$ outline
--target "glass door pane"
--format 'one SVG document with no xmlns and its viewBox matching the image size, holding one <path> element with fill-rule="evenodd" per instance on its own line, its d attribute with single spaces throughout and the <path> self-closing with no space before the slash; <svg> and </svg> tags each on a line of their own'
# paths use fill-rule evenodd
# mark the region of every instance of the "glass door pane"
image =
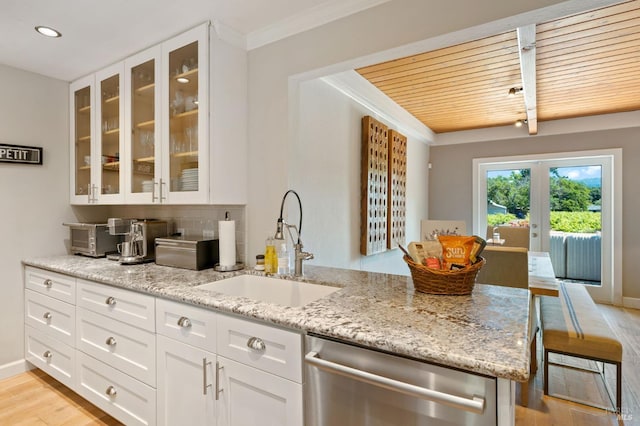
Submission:
<svg viewBox="0 0 640 426">
<path fill-rule="evenodd" d="M 549 178 L 549 239 L 548 246 L 556 277 L 597 286 L 601 286 L 602 228 L 602 181 L 603 171 L 601 165 L 586 165 L 572 166 L 569 162 L 567 166 L 548 168 Z"/>
<path fill-rule="evenodd" d="M 131 117 L 132 143 L 130 156 L 131 160 L 131 185 L 130 192 L 135 193 L 151 193 L 154 189 L 154 177 L 156 161 L 155 156 L 155 101 L 156 86 L 155 63 L 153 59 L 132 68 L 131 73 Z"/>
<path fill-rule="evenodd" d="M 486 221 L 488 228 L 487 237 L 491 239 L 490 243 L 510 245 L 510 242 L 505 240 L 504 236 L 505 232 L 500 233 L 500 227 L 525 227 L 529 229 L 531 204 L 531 168 L 503 168 L 486 171 Z M 491 227 L 493 232 L 488 232 Z"/>
<path fill-rule="evenodd" d="M 120 124 L 119 120 L 120 112 L 120 76 L 117 74 L 100 82 L 100 90 L 101 95 L 100 99 L 101 115 L 100 119 L 101 127 L 101 156 L 100 160 L 101 168 L 101 184 L 100 193 L 104 195 L 107 194 L 120 194 L 120 151 Z"/>
<path fill-rule="evenodd" d="M 198 174 L 199 168 L 198 143 L 198 41 L 169 52 L 169 100 L 169 164 L 170 192 L 198 191 Z"/>
<path fill-rule="evenodd" d="M 87 86 L 74 92 L 75 152 L 75 162 L 74 166 L 75 180 L 75 195 L 89 195 L 91 180 L 91 144 L 91 87 Z"/>
</svg>

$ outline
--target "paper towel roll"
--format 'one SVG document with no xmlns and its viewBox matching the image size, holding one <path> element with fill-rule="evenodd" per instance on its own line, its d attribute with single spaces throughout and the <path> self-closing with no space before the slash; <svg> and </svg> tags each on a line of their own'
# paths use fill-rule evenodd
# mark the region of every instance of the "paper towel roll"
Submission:
<svg viewBox="0 0 640 426">
<path fill-rule="evenodd" d="M 218 221 L 219 241 L 219 247 L 220 265 L 224 267 L 233 266 L 236 264 L 236 251 L 235 228 L 235 221 L 231 220 Z"/>
</svg>

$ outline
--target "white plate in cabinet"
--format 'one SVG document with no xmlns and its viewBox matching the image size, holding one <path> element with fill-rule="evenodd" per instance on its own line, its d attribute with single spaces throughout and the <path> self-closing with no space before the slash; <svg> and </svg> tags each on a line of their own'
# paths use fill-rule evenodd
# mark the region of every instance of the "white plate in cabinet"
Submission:
<svg viewBox="0 0 640 426">
<path fill-rule="evenodd" d="M 217 320 L 218 325 L 217 330 L 218 341 L 217 346 L 217 354 L 294 381 L 300 383 L 302 382 L 302 336 L 298 333 L 238 318 L 220 314 Z"/>
<path fill-rule="evenodd" d="M 83 280 L 78 280 L 77 299 L 77 305 L 102 314 L 106 316 L 149 331 L 155 331 L 155 306 L 154 297 L 147 295 L 105 285 Z"/>
<path fill-rule="evenodd" d="M 303 394 L 302 385 L 291 381 L 224 358 L 219 356 L 219 388 L 220 392 L 218 410 L 218 426 L 254 425 L 269 426 L 303 426 Z"/>
<path fill-rule="evenodd" d="M 216 351 L 216 313 L 210 310 L 200 308 L 182 303 L 175 302 L 163 299 L 156 299 L 156 327 L 157 333 L 177 340 L 215 353 Z"/>
<path fill-rule="evenodd" d="M 214 425 L 216 417 L 216 388 L 216 356 L 212 353 L 163 336 L 158 334 L 157 339 L 158 356 L 157 365 L 157 413 L 158 425 L 185 425 L 194 426 Z"/>
<path fill-rule="evenodd" d="M 75 297 L 76 279 L 68 276 L 31 267 L 25 267 L 25 284 L 26 288 L 71 304 L 75 304 Z"/>
<path fill-rule="evenodd" d="M 154 334 L 103 316 L 82 308 L 77 309 L 77 339 L 76 348 L 154 387 L 156 382 L 155 367 L 155 360 L 156 350 Z"/>
<path fill-rule="evenodd" d="M 156 421 L 155 413 L 156 407 L 156 394 L 155 389 L 89 356 L 79 352 L 77 356 L 77 392 L 92 403 L 122 422 L 128 425 L 154 425 Z"/>
<path fill-rule="evenodd" d="M 74 346 L 75 316 L 75 307 L 69 304 L 53 298 L 26 289 L 25 294 L 25 309 L 26 323 L 34 328 L 43 332 L 71 346 Z"/>
<path fill-rule="evenodd" d="M 75 361 L 75 349 L 29 326 L 25 326 L 25 359 L 68 387 L 74 388 L 74 377 L 73 373 Z"/>
</svg>

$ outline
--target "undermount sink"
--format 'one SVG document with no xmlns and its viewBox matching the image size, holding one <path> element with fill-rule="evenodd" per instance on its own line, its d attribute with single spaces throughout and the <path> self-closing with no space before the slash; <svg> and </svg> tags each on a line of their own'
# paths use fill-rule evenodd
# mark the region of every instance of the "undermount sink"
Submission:
<svg viewBox="0 0 640 426">
<path fill-rule="evenodd" d="M 340 288 L 323 285 L 314 284 L 283 279 L 252 275 L 240 275 L 220 280 L 197 286 L 194 288 L 213 291 L 231 296 L 244 297 L 263 302 L 272 303 L 292 307 L 300 307 L 330 294 L 340 289 Z"/>
</svg>

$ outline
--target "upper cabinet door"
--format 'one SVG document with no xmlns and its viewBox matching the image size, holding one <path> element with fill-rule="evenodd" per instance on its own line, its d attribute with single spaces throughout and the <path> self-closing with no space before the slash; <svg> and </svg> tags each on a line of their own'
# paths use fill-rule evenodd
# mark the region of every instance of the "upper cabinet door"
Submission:
<svg viewBox="0 0 640 426">
<path fill-rule="evenodd" d="M 161 65 L 161 46 L 156 46 L 127 59 L 125 63 L 125 130 L 125 155 L 123 161 L 123 168 L 125 176 L 125 198 L 127 203 L 143 204 L 160 203 L 160 183 L 162 163 L 161 132 Z"/>
<path fill-rule="evenodd" d="M 122 203 L 124 199 L 123 189 L 124 185 L 124 175 L 122 171 L 120 158 L 124 150 L 124 94 L 123 63 L 119 63 L 98 72 L 95 77 L 96 85 L 96 139 L 92 159 L 92 180 L 95 184 L 97 203 L 102 204 Z"/>
<path fill-rule="evenodd" d="M 92 175 L 93 158 L 94 122 L 93 115 L 95 99 L 94 95 L 95 89 L 94 76 L 92 75 L 76 81 L 70 85 L 70 141 L 71 145 L 70 154 L 70 199 L 72 204 L 89 204 L 93 202 L 94 198 L 91 175 Z"/>
<path fill-rule="evenodd" d="M 208 107 L 209 83 L 209 24 L 203 24 L 162 44 L 162 63 L 164 80 L 162 106 L 163 133 L 162 148 L 163 153 L 162 176 L 160 183 L 160 198 L 162 203 L 181 204 L 208 203 L 209 199 L 209 115 Z"/>
</svg>

